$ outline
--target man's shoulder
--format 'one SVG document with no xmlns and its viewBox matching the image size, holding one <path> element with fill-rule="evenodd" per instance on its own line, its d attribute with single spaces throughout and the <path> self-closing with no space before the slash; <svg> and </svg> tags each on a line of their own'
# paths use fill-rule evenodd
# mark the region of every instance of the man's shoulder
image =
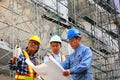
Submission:
<svg viewBox="0 0 120 80">
<path fill-rule="evenodd" d="M 46 57 L 47 55 L 48 57 L 54 55 L 51 53 L 46 53 Z"/>
<path fill-rule="evenodd" d="M 80 48 L 85 49 L 91 49 L 87 46 L 82 44 L 81 43 Z"/>
</svg>

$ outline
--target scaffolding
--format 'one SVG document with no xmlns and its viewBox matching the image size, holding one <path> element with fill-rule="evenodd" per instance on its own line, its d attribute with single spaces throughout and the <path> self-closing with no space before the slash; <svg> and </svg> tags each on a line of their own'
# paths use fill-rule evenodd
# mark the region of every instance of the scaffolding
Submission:
<svg viewBox="0 0 120 80">
<path fill-rule="evenodd" d="M 116 25 L 116 23 L 119 18 L 117 15 L 118 14 L 113 7 L 114 6 L 110 6 L 110 4 L 108 4 L 107 0 L 95 0 L 91 2 L 89 1 L 91 0 L 86 0 L 86 4 L 82 7 L 81 6 L 80 11 L 79 13 L 81 17 L 84 20 L 88 22 L 91 26 L 91 31 L 90 31 L 92 43 L 91 44 L 91 48 L 94 54 L 94 62 L 93 66 L 94 76 L 95 80 L 118 80 L 120 79 L 120 75 L 119 60 L 120 59 L 119 54 L 119 38 L 120 34 L 118 33 L 119 31 L 119 26 L 118 22 Z M 116 32 L 114 31 L 115 29 L 116 31 Z"/>
<path fill-rule="evenodd" d="M 42 60 L 45 53 L 50 52 L 49 44 L 49 39 L 50 39 L 52 35 L 57 34 L 62 38 L 63 42 L 63 46 L 62 53 L 69 53 L 69 50 L 65 50 L 68 49 L 68 44 L 66 40 L 66 33 L 68 28 L 74 27 L 78 28 L 83 34 L 82 43 L 90 47 L 93 52 L 94 58 L 93 65 L 92 63 L 93 71 L 93 72 L 95 80 L 119 80 L 120 78 L 120 67 L 119 69 L 120 63 L 120 30 L 119 17 L 119 13 L 115 10 L 113 6 L 110 5 L 107 1 L 108 0 L 49 0 L 50 3 L 55 5 L 49 5 L 49 3 L 47 3 L 47 0 L 0 0 L 0 30 L 0 38 L 7 42 L 8 42 L 10 50 L 14 50 L 14 47 L 16 44 L 21 46 L 22 48 L 26 48 L 27 43 L 27 39 L 32 35 L 36 34 L 40 36 L 43 45 L 41 45 L 40 49 L 36 55 L 38 56 L 39 62 L 40 63 L 44 62 Z M 11 51 L 6 50 L 9 52 L 7 56 L 9 60 L 12 56 L 12 51 Z M 10 79 L 12 80 L 14 74 L 11 70 L 10 75 L 11 75 Z M 4 55 L 0 58 L 4 63 L 4 59 L 3 56 L 6 56 Z M 0 71 L 3 70 L 4 66 L 0 67 Z M 62 13 L 61 9 L 65 9 Z M 64 15 L 64 11 L 67 11 Z M 66 56 L 70 54 L 65 54 Z M 7 53 L 5 52 L 3 51 L 3 53 Z M 8 64 L 3 64 L 6 65 Z"/>
</svg>

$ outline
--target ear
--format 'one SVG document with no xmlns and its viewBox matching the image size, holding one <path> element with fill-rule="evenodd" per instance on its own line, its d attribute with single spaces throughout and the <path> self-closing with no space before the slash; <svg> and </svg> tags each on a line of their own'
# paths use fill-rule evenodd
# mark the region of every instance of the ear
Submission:
<svg viewBox="0 0 120 80">
<path fill-rule="evenodd" d="M 76 39 L 78 40 L 76 41 L 79 41 L 80 43 L 81 39 L 80 37 Z"/>
<path fill-rule="evenodd" d="M 62 47 L 61 43 L 60 45 L 60 49 Z"/>
</svg>

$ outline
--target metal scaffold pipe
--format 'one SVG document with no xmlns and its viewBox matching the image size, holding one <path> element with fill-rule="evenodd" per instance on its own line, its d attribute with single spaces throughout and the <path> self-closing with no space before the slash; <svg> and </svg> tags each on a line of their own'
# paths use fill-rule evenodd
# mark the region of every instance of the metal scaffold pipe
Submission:
<svg viewBox="0 0 120 80">
<path fill-rule="evenodd" d="M 119 53 L 118 53 L 119 61 L 120 61 L 120 24 L 117 26 L 118 29 L 118 34 L 119 36 L 118 36 L 118 48 L 119 48 Z M 119 63 L 120 63 L 120 62 Z"/>
</svg>

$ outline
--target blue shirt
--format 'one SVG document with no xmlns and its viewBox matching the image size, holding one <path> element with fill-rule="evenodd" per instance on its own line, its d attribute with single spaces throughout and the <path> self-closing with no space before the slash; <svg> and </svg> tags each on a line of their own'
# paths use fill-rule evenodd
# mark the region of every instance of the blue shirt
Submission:
<svg viewBox="0 0 120 80">
<path fill-rule="evenodd" d="M 55 53 L 51 54 L 51 57 L 52 55 L 54 59 L 59 63 L 61 63 L 62 62 L 61 57 L 61 55 L 59 54 L 53 54 Z M 50 61 L 49 60 L 49 56 L 46 55 L 44 58 L 44 62 Z"/>
<path fill-rule="evenodd" d="M 69 56 L 63 63 L 60 64 L 62 65 L 64 69 L 70 69 L 72 78 L 74 79 L 72 80 L 95 80 L 93 78 L 92 71 L 92 67 L 91 69 L 93 57 L 92 56 L 92 51 L 90 50 L 91 49 L 83 45 L 80 45 L 79 47 L 75 49 L 75 51 L 71 54 Z"/>
</svg>

